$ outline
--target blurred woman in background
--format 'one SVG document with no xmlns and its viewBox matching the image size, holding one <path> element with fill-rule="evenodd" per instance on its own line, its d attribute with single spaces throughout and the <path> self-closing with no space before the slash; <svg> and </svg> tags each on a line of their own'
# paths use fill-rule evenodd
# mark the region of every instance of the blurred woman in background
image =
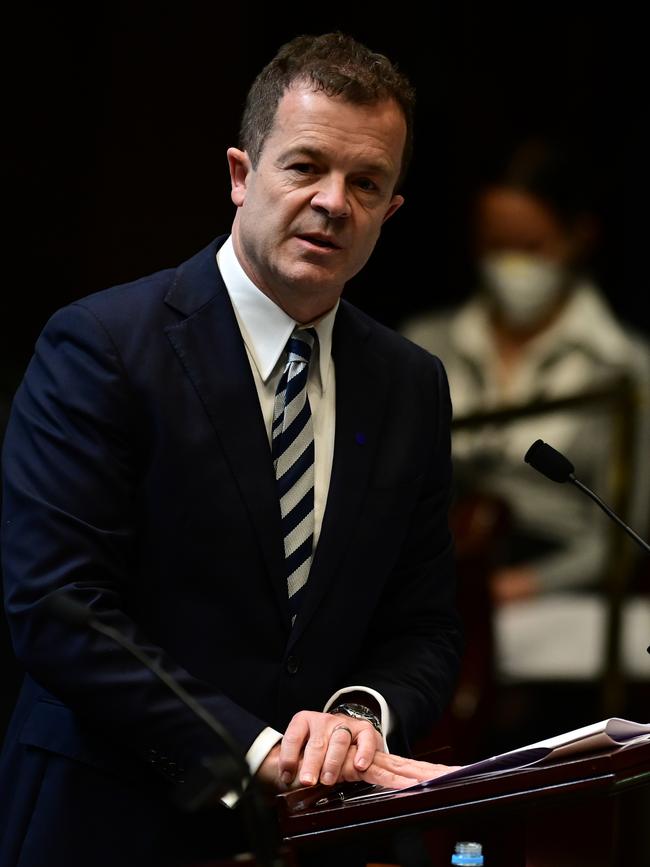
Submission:
<svg viewBox="0 0 650 867">
<path fill-rule="evenodd" d="M 580 161 L 572 160 L 568 151 L 538 139 L 521 143 L 478 189 L 473 216 L 473 246 L 479 286 L 473 296 L 457 310 L 425 314 L 404 324 L 404 335 L 442 358 L 449 375 L 455 420 L 504 408 L 523 409 L 534 403 L 581 396 L 596 390 L 618 394 L 628 381 L 631 400 L 625 417 L 632 425 L 627 444 L 616 440 L 616 414 L 607 400 L 560 410 L 457 430 L 453 439 L 458 498 L 468 494 L 488 495 L 503 504 L 508 516 L 508 531 L 495 541 L 497 557 L 488 579 L 493 602 L 498 675 L 504 682 L 583 681 L 596 678 L 602 667 L 604 607 L 600 592 L 610 564 L 611 530 L 595 505 L 577 491 L 549 482 L 524 463 L 523 455 L 538 437 L 565 453 L 575 465 L 578 478 L 606 499 L 615 497 L 632 526 L 645 533 L 650 503 L 650 354 L 647 341 L 619 322 L 589 274 L 589 262 L 597 240 L 597 225 Z M 627 481 L 620 497 L 615 494 L 623 473 Z M 641 640 L 637 652 L 644 657 L 647 640 Z"/>
</svg>

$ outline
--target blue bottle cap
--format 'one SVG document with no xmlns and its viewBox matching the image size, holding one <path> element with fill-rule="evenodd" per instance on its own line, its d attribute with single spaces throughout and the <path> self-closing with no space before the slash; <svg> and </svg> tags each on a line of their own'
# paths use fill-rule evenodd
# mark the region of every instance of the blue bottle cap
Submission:
<svg viewBox="0 0 650 867">
<path fill-rule="evenodd" d="M 460 867 L 483 867 L 484 861 L 481 844 L 472 842 L 458 842 L 455 847 L 455 853 L 452 855 L 451 864 Z"/>
</svg>

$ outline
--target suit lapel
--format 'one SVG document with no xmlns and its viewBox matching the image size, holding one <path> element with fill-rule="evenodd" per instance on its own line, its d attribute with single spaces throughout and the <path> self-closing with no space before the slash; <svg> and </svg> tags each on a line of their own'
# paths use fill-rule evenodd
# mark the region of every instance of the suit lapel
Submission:
<svg viewBox="0 0 650 867">
<path fill-rule="evenodd" d="M 289 629 L 289 618 L 280 512 L 268 439 L 248 358 L 231 303 L 215 260 L 216 251 L 220 245 L 219 240 L 179 268 L 175 282 L 165 301 L 188 318 L 166 329 L 171 344 L 195 388 L 217 434 L 257 534 L 272 583 L 282 619 Z"/>
<path fill-rule="evenodd" d="M 325 595 L 340 581 L 340 566 L 362 506 L 376 449 L 383 414 L 386 408 L 389 382 L 389 370 L 385 360 L 372 350 L 369 327 L 358 318 L 347 304 L 342 303 L 337 314 L 332 347 L 336 380 L 336 428 L 333 464 L 325 514 L 302 606 L 290 637 L 290 646 L 301 636 Z"/>
<path fill-rule="evenodd" d="M 165 302 L 187 317 L 166 329 L 170 343 L 194 386 L 216 432 L 260 542 L 282 621 L 290 629 L 280 511 L 268 439 L 248 358 L 228 294 L 216 264 L 215 254 L 225 237 L 219 239 L 179 268 Z M 372 349 L 371 330 L 344 301 L 337 314 L 332 347 L 336 379 L 336 429 L 333 464 L 326 509 L 301 611 L 289 636 L 289 648 L 301 636 L 324 597 L 341 580 L 340 566 L 363 504 L 389 390 L 389 369 L 384 359 Z"/>
</svg>

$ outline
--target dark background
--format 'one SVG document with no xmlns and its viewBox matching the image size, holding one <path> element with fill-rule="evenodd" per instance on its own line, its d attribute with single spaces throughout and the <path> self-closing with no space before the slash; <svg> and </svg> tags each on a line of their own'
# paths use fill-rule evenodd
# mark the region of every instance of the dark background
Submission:
<svg viewBox="0 0 650 867">
<path fill-rule="evenodd" d="M 483 156 L 528 133 L 541 132 L 579 139 L 597 166 L 594 185 L 602 232 L 593 269 L 619 313 L 650 331 L 649 313 L 638 309 L 638 287 L 625 263 L 623 191 L 632 181 L 629 124 L 636 114 L 623 112 L 628 84 L 616 32 L 616 17 L 570 4 L 555 11 L 552 3 L 507 13 L 499 4 L 435 3 L 407 15 L 416 4 L 395 4 L 394 18 L 372 10 L 334 14 L 322 9 L 297 12 L 283 4 L 225 10 L 221 3 L 95 4 L 87 17 L 58 6 L 22 5 L 5 28 L 5 70 L 8 155 L 10 244 L 4 259 L 10 270 L 3 305 L 2 362 L 22 369 L 44 320 L 59 306 L 81 295 L 182 261 L 230 225 L 232 218 L 225 149 L 236 142 L 240 111 L 250 81 L 280 44 L 298 33 L 343 29 L 394 59 L 411 78 L 419 94 L 415 161 L 406 189 L 407 205 L 387 228 L 371 264 L 348 288 L 348 296 L 390 326 L 424 306 L 454 303 L 470 290 L 471 281 L 466 252 L 467 200 Z"/>
<path fill-rule="evenodd" d="M 615 12 L 599 13 L 593 5 L 522 4 L 514 13 L 504 4 L 455 3 L 395 4 L 392 12 L 350 4 L 340 15 L 323 5 L 268 4 L 264 10 L 246 4 L 162 3 L 94 3 L 84 13 L 57 5 L 25 3 L 4 14 L 3 38 L 5 213 L 4 284 L 0 349 L 0 392 L 7 402 L 46 319 L 56 308 L 87 293 L 181 262 L 230 226 L 232 215 L 225 149 L 236 142 L 239 117 L 248 85 L 282 42 L 300 33 L 343 29 L 396 61 L 417 87 L 416 155 L 405 191 L 407 204 L 389 224 L 370 264 L 348 287 L 347 297 L 390 326 L 427 307 L 454 304 L 467 296 L 473 282 L 467 247 L 468 202 L 483 158 L 531 132 L 566 136 L 584 144 L 595 166 L 594 189 L 601 232 L 592 270 L 619 315 L 650 334 L 650 316 L 634 258 L 623 192 L 637 189 L 631 125 L 641 109 L 629 109 L 629 85 Z M 15 679 L 4 677 L 4 689 L 10 699 Z"/>
</svg>

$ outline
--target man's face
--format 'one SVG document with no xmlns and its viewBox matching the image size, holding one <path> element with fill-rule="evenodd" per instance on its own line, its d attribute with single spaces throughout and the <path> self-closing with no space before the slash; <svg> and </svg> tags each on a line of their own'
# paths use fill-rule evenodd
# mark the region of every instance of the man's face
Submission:
<svg viewBox="0 0 650 867">
<path fill-rule="evenodd" d="M 403 204 L 403 198 L 392 194 L 400 169 L 406 131 L 404 116 L 395 101 L 387 100 L 371 106 L 358 106 L 299 85 L 286 91 L 278 106 L 274 124 L 254 170 L 247 153 L 233 148 L 228 151 L 232 185 L 232 198 L 238 209 L 233 226 L 233 242 L 242 266 L 256 285 L 297 320 L 305 321 L 330 309 L 340 295 L 346 282 L 364 266 L 376 244 L 382 224 Z"/>
</svg>

